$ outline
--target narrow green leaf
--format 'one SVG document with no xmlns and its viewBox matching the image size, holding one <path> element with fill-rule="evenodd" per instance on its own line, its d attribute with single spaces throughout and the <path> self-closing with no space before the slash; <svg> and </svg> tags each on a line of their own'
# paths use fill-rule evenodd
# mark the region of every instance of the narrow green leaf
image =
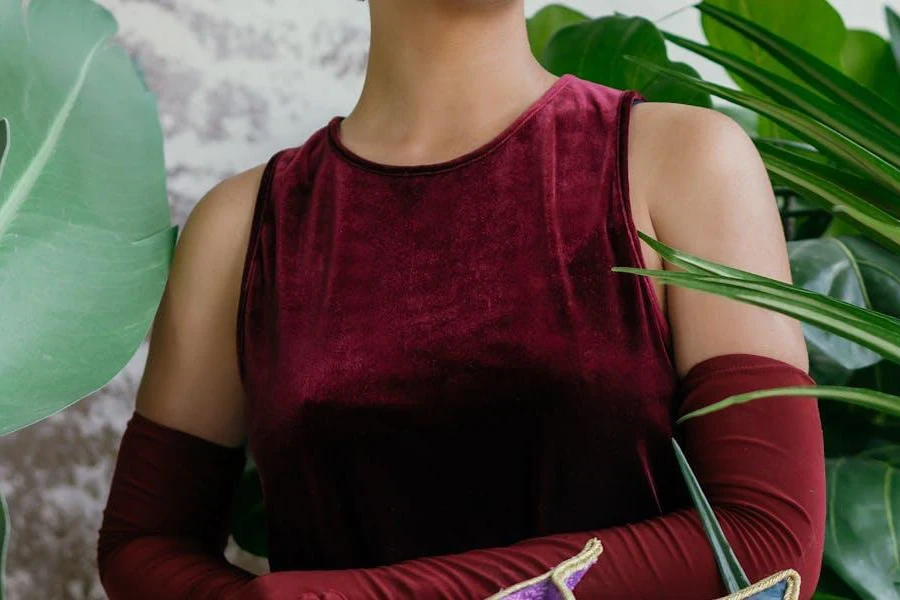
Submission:
<svg viewBox="0 0 900 600">
<path fill-rule="evenodd" d="M 853 175 L 844 173 L 832 167 L 808 161 L 766 142 L 757 142 L 757 147 L 769 172 L 777 179 L 834 214 L 838 218 L 845 220 L 866 233 L 890 250 L 900 253 L 900 219 L 870 203 L 860 198 L 851 187 L 856 183 Z M 885 191 L 883 198 L 890 198 L 890 194 Z"/>
<path fill-rule="evenodd" d="M 627 267 L 613 267 L 612 271 L 655 277 L 660 281 L 716 294 L 780 312 L 843 336 L 895 362 L 900 363 L 900 319 L 869 310 L 772 279 L 702 259 L 674 249 L 639 231 L 639 236 L 668 262 L 681 267 L 687 272 L 642 269 Z"/>
<path fill-rule="evenodd" d="M 626 267 L 615 267 L 613 271 L 654 277 L 664 283 L 677 285 L 726 297 L 785 314 L 842 336 L 874 351 L 887 359 L 900 363 L 900 320 L 776 281 L 766 282 L 680 272 L 648 270 Z"/>
<path fill-rule="evenodd" d="M 673 437 L 672 442 L 676 454 L 676 458 L 694 504 L 698 511 L 702 525 L 711 545 L 720 574 L 729 593 L 733 594 L 751 585 L 747 577 L 729 544 L 727 539 L 684 454 L 677 441 Z"/>
<path fill-rule="evenodd" d="M 701 3 L 696 6 L 702 13 L 742 34 L 771 55 L 801 79 L 809 83 L 811 87 L 838 102 L 842 103 L 874 121 L 895 135 L 900 135 L 900 111 L 890 105 L 880 97 L 830 65 L 799 47 L 776 35 L 745 18 L 707 3 Z"/>
<path fill-rule="evenodd" d="M 664 74 L 685 84 L 754 110 L 788 129 L 801 138 L 813 144 L 821 151 L 850 164 L 871 177 L 895 193 L 900 193 L 900 169 L 834 130 L 798 111 L 786 108 L 773 101 L 707 82 L 683 74 L 675 70 L 656 65 L 630 55 L 627 59 L 649 70 Z"/>
<path fill-rule="evenodd" d="M 828 0 L 791 0 L 787 2 L 777 2 L 737 0 L 704 0 L 707 4 L 711 4 L 750 20 L 766 30 L 804 49 L 830 65 L 838 67 L 840 63 L 840 53 L 846 33 L 846 27 L 840 14 Z M 701 25 L 705 38 L 711 46 L 736 54 L 762 68 L 802 84 L 800 79 L 768 53 L 740 33 L 708 16 L 701 14 Z M 757 90 L 737 74 L 728 72 L 741 89 L 752 93 Z M 797 23 L 803 23 L 804 27 L 798 27 Z"/>
<path fill-rule="evenodd" d="M 796 386 L 762 390 L 730 396 L 720 401 L 682 416 L 677 420 L 677 424 L 696 417 L 717 412 L 728 407 L 752 401 L 757 399 L 784 396 L 808 396 L 835 400 L 896 416 L 900 416 L 900 397 L 872 390 L 851 387 L 837 386 Z"/>
<path fill-rule="evenodd" d="M 787 107 L 802 112 L 837 131 L 871 152 L 896 165 L 900 165 L 900 142 L 897 137 L 889 134 L 877 125 L 859 116 L 857 112 L 842 105 L 834 103 L 804 86 L 767 71 L 736 55 L 704 45 L 668 32 L 662 32 L 666 39 L 684 48 L 692 51 L 738 74 L 771 99 Z"/>
<path fill-rule="evenodd" d="M 833 182 L 864 201 L 900 220 L 900 194 L 895 194 L 870 179 L 856 174 L 838 165 L 829 157 L 802 143 L 793 143 L 789 140 L 766 138 L 757 138 L 753 140 L 760 152 L 776 149 L 771 153 L 777 155 L 801 168 Z"/>
</svg>

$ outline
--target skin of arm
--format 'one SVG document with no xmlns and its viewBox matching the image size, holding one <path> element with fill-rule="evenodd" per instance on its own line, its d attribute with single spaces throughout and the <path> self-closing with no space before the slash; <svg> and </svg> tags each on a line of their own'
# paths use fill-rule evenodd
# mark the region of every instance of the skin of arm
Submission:
<svg viewBox="0 0 900 600">
<path fill-rule="evenodd" d="M 253 207 L 264 165 L 259 165 L 222 181 L 205 194 L 189 215 L 176 246 L 166 287 L 152 327 L 148 359 L 137 394 L 137 412 L 155 422 L 224 446 L 237 447 L 244 442 L 243 392 L 238 372 L 235 336 L 235 323 L 242 269 L 249 238 Z"/>
<path fill-rule="evenodd" d="M 630 190 L 636 227 L 671 247 L 719 263 L 789 283 L 791 279 L 786 243 L 774 195 L 764 165 L 751 139 L 732 118 L 713 110 L 674 103 L 643 102 L 634 107 L 629 135 Z M 715 355 L 731 353 L 753 353 L 779 359 L 808 372 L 808 356 L 799 321 L 784 315 L 723 297 L 676 286 L 665 286 L 665 306 L 673 334 L 676 370 L 682 378 L 693 365 Z M 648 263 L 659 264 L 660 257 L 642 241 L 642 251 Z M 666 262 L 667 270 L 682 270 Z"/>
</svg>

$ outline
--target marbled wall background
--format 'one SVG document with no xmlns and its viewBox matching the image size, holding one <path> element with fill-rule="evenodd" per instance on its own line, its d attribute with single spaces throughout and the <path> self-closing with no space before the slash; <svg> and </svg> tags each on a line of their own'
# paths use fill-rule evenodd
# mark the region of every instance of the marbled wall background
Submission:
<svg viewBox="0 0 900 600">
<path fill-rule="evenodd" d="M 120 20 L 120 41 L 143 67 L 149 84 L 156 92 L 165 134 L 170 200 L 174 221 L 181 226 L 196 201 L 220 179 L 264 161 L 279 148 L 298 144 L 335 114 L 346 114 L 352 107 L 364 75 L 368 37 L 367 4 L 344 0 L 100 0 Z M 13 527 L 8 568 L 9 599 L 101 599 L 105 597 L 94 573 L 96 536 L 121 433 L 130 414 L 146 356 L 146 343 L 112 382 L 76 406 L 37 425 L 0 440 L 0 482 L 8 498 Z M 683 0 L 571 0 L 567 3 L 595 16 L 616 10 L 657 19 L 690 2 Z M 850 26 L 870 28 L 884 34 L 881 3 L 875 0 L 836 0 Z M 695 14 L 689 9 L 664 20 L 666 28 L 692 37 L 700 35 Z M 528 15 L 548 2 L 541 0 L 526 0 Z M 722 76 L 715 66 L 705 65 L 702 72 L 719 80 Z"/>
</svg>

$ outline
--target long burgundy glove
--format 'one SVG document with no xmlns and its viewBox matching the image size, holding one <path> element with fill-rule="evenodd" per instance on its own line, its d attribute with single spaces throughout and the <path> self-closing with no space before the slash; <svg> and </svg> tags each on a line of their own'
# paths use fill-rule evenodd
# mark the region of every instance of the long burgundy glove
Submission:
<svg viewBox="0 0 900 600">
<path fill-rule="evenodd" d="M 252 574 L 230 565 L 223 557 L 231 499 L 246 460 L 243 448 L 227 448 L 157 424 L 136 413 L 129 422 L 122 441 L 100 532 L 97 557 L 100 578 L 110 600 L 191 599 L 223 599 L 245 588 L 254 578 Z"/>
<path fill-rule="evenodd" d="M 207 518 L 211 505 L 185 500 L 179 509 L 153 509 L 176 495 L 149 485 L 138 495 L 113 489 L 118 499 L 141 498 L 134 510 L 165 515 L 161 520 L 145 516 L 124 543 L 105 538 L 108 558 L 100 563 L 110 598 L 202 598 L 218 589 L 242 600 L 312 600 L 318 598 L 345 600 L 413 598 L 420 600 L 481 600 L 521 581 L 537 576 L 579 552 L 591 537 L 599 538 L 605 551 L 575 587 L 576 597 L 588 599 L 713 599 L 725 594 L 708 542 L 694 509 L 684 509 L 651 520 L 607 529 L 536 537 L 508 546 L 405 561 L 395 565 L 365 569 L 303 571 L 270 573 L 245 584 L 249 575 L 228 566 L 208 541 L 198 546 L 172 537 L 159 538 L 159 529 L 170 531 L 169 524 Z M 803 580 L 801 599 L 810 599 L 819 575 L 824 539 L 825 501 L 824 454 L 817 404 L 812 397 L 781 397 L 758 400 L 686 422 L 682 428 L 683 448 L 740 562 L 752 581 L 789 567 L 799 571 Z M 813 384 L 807 373 L 789 364 L 754 354 L 727 354 L 698 363 L 682 381 L 683 414 L 733 394 L 765 388 Z M 148 465 L 139 471 L 173 469 L 172 455 L 158 448 L 160 463 L 147 452 Z M 120 531 L 113 516 L 134 522 L 125 500 L 118 511 L 107 510 L 105 531 Z M 209 468 L 208 455 L 181 456 L 181 462 L 197 460 L 196 475 Z M 134 589 L 155 585 L 152 596 L 134 595 Z M 138 484 L 117 475 L 113 487 Z M 225 494 L 221 470 L 219 483 L 204 484 Z M 165 476 L 162 483 L 175 482 L 179 478 Z M 240 468 L 234 467 L 233 486 Z"/>
</svg>

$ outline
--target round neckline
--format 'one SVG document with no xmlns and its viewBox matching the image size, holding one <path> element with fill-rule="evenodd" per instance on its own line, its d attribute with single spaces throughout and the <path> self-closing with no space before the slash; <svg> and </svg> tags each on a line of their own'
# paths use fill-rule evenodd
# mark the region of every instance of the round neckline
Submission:
<svg viewBox="0 0 900 600">
<path fill-rule="evenodd" d="M 575 77 L 571 74 L 567 73 L 562 75 L 508 125 L 499 133 L 483 144 L 459 156 L 438 162 L 403 165 L 383 163 L 365 158 L 346 147 L 341 139 L 340 125 L 346 116 L 338 115 L 331 118 L 327 126 L 327 135 L 331 147 L 343 159 L 355 166 L 371 172 L 393 175 L 413 175 L 443 172 L 472 162 L 484 157 L 500 146 L 518 129 L 563 89 Z"/>
</svg>

